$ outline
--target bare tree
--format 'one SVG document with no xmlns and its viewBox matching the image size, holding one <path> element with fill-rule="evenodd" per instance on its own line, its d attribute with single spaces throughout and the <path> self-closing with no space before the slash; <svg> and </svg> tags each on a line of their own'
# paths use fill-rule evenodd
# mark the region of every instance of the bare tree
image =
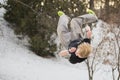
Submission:
<svg viewBox="0 0 120 80">
<path fill-rule="evenodd" d="M 118 77 L 117 80 L 119 80 L 120 78 L 120 44 L 119 39 L 120 41 L 119 37 L 120 39 L 120 26 L 118 26 L 118 31 L 117 35 L 115 31 L 114 33 L 117 44 L 118 48 L 118 56 L 117 60 L 118 58 L 117 68 L 119 75 L 118 73 Z"/>
<path fill-rule="evenodd" d="M 93 53 L 92 51 L 93 55 L 89 58 L 88 58 L 86 62 L 88 70 L 89 80 L 93 80 L 94 72 L 96 72 L 100 69 L 101 69 L 99 65 L 99 64 L 108 65 L 111 67 L 112 71 L 111 73 L 112 73 L 113 80 L 117 79 L 116 78 L 115 71 L 117 70 L 119 72 L 118 79 L 116 80 L 119 80 L 120 78 L 120 41 L 119 43 L 120 39 L 120 30 L 119 26 L 117 29 L 116 26 L 112 27 L 111 26 L 111 25 L 106 24 L 102 23 L 104 24 L 100 26 L 101 28 L 101 32 L 103 36 L 104 37 L 100 37 L 102 38 L 101 43 L 100 41 L 96 48 L 93 48 Z"/>
<path fill-rule="evenodd" d="M 119 80 L 120 78 L 120 41 L 119 43 L 120 36 L 119 38 L 120 34 L 120 26 L 117 27 L 117 25 L 112 25 L 114 26 L 110 26 L 110 30 L 113 35 L 114 33 L 114 36 L 111 42 L 109 39 L 109 41 L 112 45 L 112 43 L 115 45 L 111 46 L 111 47 L 114 49 L 110 52 L 115 54 L 112 55 L 115 55 L 114 60 L 112 62 L 111 61 L 109 65 L 112 67 L 112 72 L 113 80 L 115 80 L 116 75 L 114 75 L 116 69 L 118 71 L 118 75 L 117 80 Z M 114 50 L 114 51 L 113 52 L 113 50 Z M 117 62 L 114 62 L 115 61 Z"/>
</svg>

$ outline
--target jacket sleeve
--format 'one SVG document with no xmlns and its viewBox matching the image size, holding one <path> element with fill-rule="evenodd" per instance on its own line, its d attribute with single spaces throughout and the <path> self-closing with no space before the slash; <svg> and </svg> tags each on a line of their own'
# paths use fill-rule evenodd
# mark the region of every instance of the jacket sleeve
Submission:
<svg viewBox="0 0 120 80">
<path fill-rule="evenodd" d="M 87 43 L 91 44 L 91 39 L 87 38 L 86 37 L 83 41 L 83 42 L 87 42 Z"/>
</svg>

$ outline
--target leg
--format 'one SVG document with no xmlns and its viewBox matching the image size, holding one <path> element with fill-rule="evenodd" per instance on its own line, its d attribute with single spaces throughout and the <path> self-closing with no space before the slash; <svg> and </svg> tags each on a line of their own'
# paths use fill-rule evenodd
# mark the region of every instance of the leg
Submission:
<svg viewBox="0 0 120 80">
<path fill-rule="evenodd" d="M 70 23 L 71 32 L 72 36 L 72 40 L 78 39 L 83 37 L 82 27 L 83 23 L 81 18 L 73 18 Z"/>
<path fill-rule="evenodd" d="M 78 16 L 78 18 L 82 18 L 82 23 L 83 21 L 82 25 L 83 24 L 93 23 L 97 21 L 99 19 L 95 16 L 97 15 L 89 14 L 84 14 L 86 15 Z"/>
<path fill-rule="evenodd" d="M 68 22 L 69 24 L 70 19 L 67 15 L 64 15 L 60 16 L 58 23 L 57 29 L 57 33 L 61 44 L 63 48 L 66 48 L 67 49 L 71 39 L 71 33 L 68 27 Z"/>
<path fill-rule="evenodd" d="M 71 27 L 70 25 L 71 28 L 71 32 L 73 36 L 72 37 L 73 40 L 78 39 L 85 36 L 82 30 L 83 24 L 86 24 L 96 22 L 98 20 L 96 16 L 92 14 L 84 14 L 86 15 L 79 16 L 75 18 L 74 17 L 71 21 L 71 25 L 70 23 Z"/>
</svg>

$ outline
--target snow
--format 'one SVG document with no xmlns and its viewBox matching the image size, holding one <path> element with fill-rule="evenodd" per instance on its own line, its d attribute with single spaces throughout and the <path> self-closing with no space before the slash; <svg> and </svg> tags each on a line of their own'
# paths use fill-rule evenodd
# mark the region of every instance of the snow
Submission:
<svg viewBox="0 0 120 80">
<path fill-rule="evenodd" d="M 68 61 L 64 61 L 56 59 L 47 59 L 40 57 L 36 55 L 26 47 L 24 46 L 25 42 L 18 39 L 16 35 L 15 35 L 13 30 L 9 27 L 7 27 L 11 25 L 3 19 L 3 13 L 5 13 L 5 9 L 4 8 L 0 8 L 0 80 L 77 80 L 81 79 L 84 80 L 88 80 L 88 74 L 87 69 L 88 68 L 84 67 L 79 68 L 80 65 L 74 65 L 70 64 Z M 83 63 L 82 63 L 83 65 L 80 66 L 86 65 Z"/>
<path fill-rule="evenodd" d="M 13 40 L 16 40 L 14 39 L 16 36 L 12 34 L 13 32 L 12 30 L 7 27 L 3 25 L 1 26 L 5 27 L 1 29 L 4 31 L 3 29 L 10 30 L 8 31 L 7 31 L 6 35 L 0 37 L 0 79 L 5 80 L 65 80 L 63 79 L 72 80 L 77 80 L 81 79 L 88 80 L 87 70 L 81 70 L 77 68 L 74 67 L 74 68 L 64 65 L 61 65 L 59 61 L 59 64 L 58 62 L 47 59 L 42 58 L 36 55 L 29 50 L 25 47 L 22 45 L 18 44 L 14 41 L 11 40 L 13 37 Z M 12 37 L 10 36 L 8 35 L 12 35 Z"/>
<path fill-rule="evenodd" d="M 95 28 L 93 28 L 92 33 L 93 31 L 92 36 L 94 36 L 92 42 L 93 47 L 97 47 L 100 42 L 102 41 L 103 33 L 101 31 L 102 27 L 101 29 L 101 25 L 102 21 L 100 19 L 98 23 L 97 23 Z M 99 35 L 99 36 L 98 37 L 98 35 Z"/>
<path fill-rule="evenodd" d="M 99 67 L 98 71 L 94 73 L 94 75 L 93 80 L 113 80 L 112 74 L 112 70 L 110 66 L 108 65 L 99 65 Z"/>
<path fill-rule="evenodd" d="M 57 58 L 51 59 L 42 58 L 42 57 L 36 55 L 25 46 L 25 45 L 29 45 L 27 41 L 28 37 L 22 40 L 17 39 L 18 35 L 15 35 L 13 30 L 10 27 L 11 25 L 3 19 L 3 14 L 5 13 L 5 9 L 4 8 L 0 8 L 0 80 L 89 80 L 88 72 L 87 67 L 85 62 L 84 62 L 77 64 L 72 64 L 66 59 Z M 99 66 L 98 64 L 96 70 L 94 73 L 93 80 L 111 80 L 113 79 L 112 74 L 112 68 L 110 67 L 112 66 L 99 64 Z M 92 43 L 93 47 L 97 47 L 98 45 L 101 41 L 103 37 L 103 32 L 100 30 L 102 29 L 100 26 L 102 22 L 103 21 L 99 21 L 99 23 L 97 23 L 97 27 L 93 29 L 93 38 L 94 36 Z M 1 0 L 0 0 L 0 2 L 2 1 L 2 4 L 4 0 Z M 110 36 L 111 34 L 107 35 Z M 19 36 L 21 36 L 20 34 Z"/>
</svg>

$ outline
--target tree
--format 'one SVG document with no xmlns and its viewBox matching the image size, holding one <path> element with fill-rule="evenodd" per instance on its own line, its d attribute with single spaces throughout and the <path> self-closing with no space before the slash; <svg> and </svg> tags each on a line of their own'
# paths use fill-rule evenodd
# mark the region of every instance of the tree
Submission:
<svg viewBox="0 0 120 80">
<path fill-rule="evenodd" d="M 94 0 L 90 0 L 89 5 L 90 3 L 90 9 L 94 10 Z"/>
<path fill-rule="evenodd" d="M 56 33 L 56 29 L 59 16 L 57 15 L 57 11 L 61 10 L 65 12 L 65 13 L 71 17 L 80 15 L 81 14 L 85 13 L 86 3 L 85 5 L 83 0 L 83 2 L 79 0 L 80 1 L 76 0 L 71 1 L 67 0 L 8 0 L 7 3 L 7 5 L 5 7 L 7 11 L 5 15 L 5 19 L 10 22 L 15 30 L 16 34 L 20 34 L 29 36 L 30 39 L 29 42 L 31 44 L 30 49 L 34 51 L 37 54 L 41 56 L 46 56 L 53 55 L 56 50 L 56 44 L 54 44 L 54 42 L 50 40 L 53 33 Z"/>
<path fill-rule="evenodd" d="M 95 72 L 99 71 L 101 67 L 104 65 L 109 65 L 111 67 L 113 80 L 117 80 L 115 79 L 119 80 L 120 78 L 120 36 L 119 38 L 120 34 L 120 26 L 118 25 L 110 25 L 105 23 L 101 21 L 101 22 L 99 21 L 95 28 L 92 30 L 95 30 L 99 29 L 99 32 L 97 33 L 95 33 L 95 36 L 93 33 L 93 38 L 91 43 L 92 43 L 91 45 L 93 46 L 93 50 L 91 55 L 90 56 L 87 60 L 86 62 L 88 70 L 89 78 L 89 80 L 93 80 L 94 75 L 94 71 Z M 98 42 L 96 38 L 96 36 L 97 38 L 99 34 L 99 39 L 100 39 Z M 119 72 L 118 73 L 118 75 L 115 74 L 115 71 Z M 97 43 L 97 44 L 96 46 L 95 41 L 97 41 Z M 101 65 L 102 63 L 102 66 Z"/>
<path fill-rule="evenodd" d="M 105 9 L 106 13 L 105 11 L 106 15 L 106 18 L 109 19 L 109 14 L 108 16 L 109 12 L 109 7 L 110 9 L 109 4 L 110 0 L 105 0 Z"/>
</svg>

